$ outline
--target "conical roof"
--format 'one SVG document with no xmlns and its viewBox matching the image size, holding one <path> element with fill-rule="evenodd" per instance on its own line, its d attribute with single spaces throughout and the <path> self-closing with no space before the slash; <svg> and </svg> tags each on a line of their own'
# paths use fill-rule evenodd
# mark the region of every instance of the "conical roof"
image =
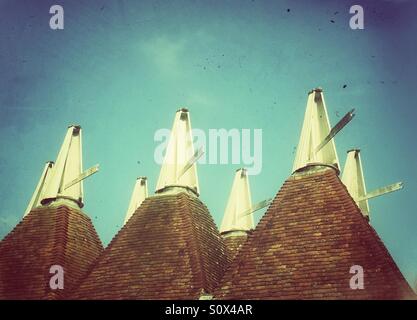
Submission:
<svg viewBox="0 0 417 320">
<path fill-rule="evenodd" d="M 227 247 L 230 251 L 233 259 L 234 258 L 247 238 L 248 234 L 254 227 L 252 207 L 252 201 L 248 175 L 246 169 L 243 168 L 236 170 L 231 190 L 226 207 L 222 222 L 220 229 L 221 234 Z"/>
<path fill-rule="evenodd" d="M 185 109 L 180 109 L 176 114 L 164 161 L 161 170 L 156 190 L 157 194 L 146 198 L 105 250 L 90 274 L 81 285 L 73 297 L 79 299 L 197 299 L 202 292 L 209 293 L 214 290 L 230 261 L 230 255 L 207 208 L 198 198 L 199 194 L 196 163 L 192 161 L 194 153 L 189 112 Z"/>
<path fill-rule="evenodd" d="M 276 196 L 273 202 L 230 266 L 215 294 L 216 299 L 398 299 L 414 297 L 414 294 L 375 231 L 364 217 L 344 186 L 334 169 L 323 166 L 306 167 L 289 177 Z M 364 271 L 364 289 L 350 289 L 351 267 L 360 265 Z"/>
<path fill-rule="evenodd" d="M 83 282 L 72 298 L 79 299 L 198 299 L 202 292 L 212 292 L 220 280 L 230 261 L 230 257 L 213 220 L 204 204 L 195 196 L 185 192 L 180 192 L 173 194 L 164 194 L 148 197 L 141 205 L 107 247 L 89 275 Z"/>
<path fill-rule="evenodd" d="M 22 220 L 0 243 L 0 299 L 53 299 L 65 297 L 87 273 L 92 264 L 104 249 L 89 217 L 79 210 L 83 205 L 83 194 L 82 179 L 98 170 L 94 167 L 82 175 L 81 126 L 69 126 L 55 164 L 48 162 L 45 166 L 41 177 Z M 64 289 L 51 288 L 50 281 L 54 274 L 50 272 L 52 266 L 62 267 L 64 274 L 63 283 Z"/>
<path fill-rule="evenodd" d="M 345 185 L 348 191 L 361 210 L 363 215 L 368 219 L 370 214 L 368 200 L 377 197 L 396 191 L 403 189 L 403 183 L 399 182 L 379 188 L 370 192 L 367 192 L 365 182 L 362 166 L 361 158 L 359 149 L 353 149 L 348 151 L 345 166 L 341 180 Z"/>
<path fill-rule="evenodd" d="M 221 234 L 234 231 L 248 231 L 254 228 L 253 216 L 250 211 L 252 207 L 252 202 L 249 181 L 246 169 L 241 168 L 236 171 L 233 183 L 229 197 L 220 229 Z M 249 214 L 245 214 L 248 212 L 249 210 Z"/>
<path fill-rule="evenodd" d="M 339 161 L 336 150 L 334 139 L 332 139 L 322 147 L 318 149 L 331 132 L 331 128 L 324 97 L 323 90 L 320 88 L 316 88 L 309 92 L 308 96 L 306 109 L 302 128 L 293 167 L 293 172 L 310 164 L 319 163 L 333 166 L 340 169 Z"/>
<path fill-rule="evenodd" d="M 39 206 L 41 206 L 41 198 L 50 179 L 54 163 L 52 161 L 48 161 L 45 165 L 38 183 L 28 205 L 26 210 L 25 211 L 24 216 L 25 216 L 33 209 Z"/>
<path fill-rule="evenodd" d="M 353 149 L 348 151 L 343 173 L 341 180 L 345 185 L 348 191 L 354 200 L 355 200 L 363 215 L 367 217 L 369 216 L 369 205 L 367 199 L 359 200 L 365 198 L 367 193 L 366 188 L 359 149 Z"/>
<path fill-rule="evenodd" d="M 162 192 L 171 190 L 174 188 L 186 188 L 199 195 L 199 187 L 197 171 L 195 162 L 191 162 L 195 154 L 192 134 L 190 114 L 187 108 L 181 108 L 176 113 L 168 144 L 156 188 L 156 192 Z"/>
<path fill-rule="evenodd" d="M 73 202 L 81 208 L 83 207 L 83 182 L 73 183 L 75 179 L 79 178 L 82 173 L 82 129 L 78 124 L 69 126 L 56 161 L 51 171 L 50 177 L 41 196 L 41 204 L 47 204 L 53 201 L 63 199 L 68 200 Z"/>
<path fill-rule="evenodd" d="M 79 210 L 63 205 L 58 206 L 40 207 L 32 210 L 0 243 L 0 299 L 57 299 L 65 297 L 78 283 L 87 273 L 92 264 L 104 249 L 89 217 Z M 51 277 L 50 268 L 55 265 L 62 266 L 64 273 L 64 289 L 52 290 L 49 285 Z"/>
<path fill-rule="evenodd" d="M 129 204 L 128 210 L 127 210 L 124 222 L 125 223 L 127 222 L 136 210 L 141 204 L 148 196 L 147 178 L 145 177 L 138 177 L 135 184 L 131 197 Z"/>
</svg>

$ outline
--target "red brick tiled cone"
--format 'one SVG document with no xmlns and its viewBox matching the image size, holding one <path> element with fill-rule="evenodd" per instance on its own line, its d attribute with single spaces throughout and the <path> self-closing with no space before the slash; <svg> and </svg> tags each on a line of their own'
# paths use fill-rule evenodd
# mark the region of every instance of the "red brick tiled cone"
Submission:
<svg viewBox="0 0 417 320">
<path fill-rule="evenodd" d="M 91 222 L 90 218 L 80 211 L 66 206 L 48 207 L 33 209 L 0 243 L 0 299 L 62 299 L 69 293 L 88 272 L 90 267 L 103 250 L 101 242 Z M 51 265 L 59 265 L 63 267 L 64 273 L 64 290 L 51 290 L 49 284 L 50 280 L 53 274 L 49 273 Z"/>
<path fill-rule="evenodd" d="M 220 280 L 231 259 L 228 249 L 226 248 L 213 220 L 206 207 L 198 198 L 182 192 L 177 194 L 155 196 L 145 200 L 126 224 L 114 238 L 97 262 L 96 266 L 71 298 L 76 299 L 198 299 L 202 292 L 212 292 Z"/>
<path fill-rule="evenodd" d="M 293 175 L 286 181 L 269 208 L 228 269 L 218 289 L 214 293 L 216 299 L 396 299 L 415 298 L 414 294 L 379 237 L 361 213 L 334 170 L 329 168 L 321 170 L 316 169 L 312 171 Z M 349 272 L 352 265 L 361 265 L 364 271 L 364 290 L 351 290 L 349 283 L 352 276 Z"/>
</svg>

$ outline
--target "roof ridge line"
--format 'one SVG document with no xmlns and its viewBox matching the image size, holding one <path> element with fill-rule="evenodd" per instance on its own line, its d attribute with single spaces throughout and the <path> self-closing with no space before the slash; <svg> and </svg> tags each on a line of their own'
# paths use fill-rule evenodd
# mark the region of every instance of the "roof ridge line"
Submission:
<svg viewBox="0 0 417 320">
<path fill-rule="evenodd" d="M 337 175 L 337 173 L 313 175 L 319 179 L 312 179 L 308 176 L 297 179 L 287 179 L 258 225 L 226 272 L 214 294 L 217 299 L 260 299 L 264 298 L 291 299 L 321 299 L 336 298 L 346 294 L 346 299 L 357 299 L 361 297 L 371 299 L 379 299 L 392 296 L 400 298 L 416 297 L 403 277 L 398 276 L 398 266 L 391 256 L 376 232 L 363 216 Z M 339 268 L 351 266 L 353 261 L 373 271 L 382 271 L 369 278 L 369 290 L 362 292 L 351 292 L 345 282 L 346 276 Z M 319 271 L 309 276 L 310 264 L 304 262 L 306 258 L 317 254 L 311 261 L 316 261 L 329 271 L 329 277 L 324 280 Z M 300 245 L 309 245 L 311 241 L 313 245 L 327 241 L 336 251 L 329 251 L 327 246 L 310 246 L 308 250 L 299 250 Z M 301 291 L 297 288 L 298 284 L 304 286 L 314 284 L 320 286 L 315 290 Z M 301 223 L 306 217 L 310 225 L 305 228 L 292 227 L 293 222 Z M 335 263 L 332 256 L 343 252 L 341 260 Z M 310 209 L 304 207 L 317 199 L 321 200 Z M 334 227 L 343 231 L 336 237 L 332 236 Z M 295 288 L 287 288 L 288 282 L 294 284 Z M 339 248 L 340 241 L 348 246 Z M 287 242 L 287 236 L 296 235 Z M 303 233 L 300 237 L 296 236 L 299 231 Z M 322 207 L 330 205 L 325 211 Z M 300 196 L 303 200 L 300 204 Z"/>
<path fill-rule="evenodd" d="M 61 206 L 52 209 L 55 211 L 54 235 L 53 238 L 54 240 L 52 249 L 53 251 L 51 259 L 51 265 L 58 265 L 62 267 L 65 271 L 67 259 L 65 253 L 67 245 L 67 239 L 69 224 L 69 215 L 71 214 L 71 210 L 65 206 Z M 58 299 L 66 294 L 63 290 L 53 291 L 49 288 L 49 282 L 48 284 L 45 296 L 52 295 Z"/>
<path fill-rule="evenodd" d="M 128 222 L 126 222 L 117 232 L 112 238 L 105 248 L 103 249 L 107 250 L 107 249 L 112 247 L 114 243 L 115 240 L 121 232 L 123 230 L 128 227 Z M 137 213 L 139 209 L 143 207 L 142 205 L 146 203 L 144 202 L 148 202 L 147 200 L 153 196 L 149 196 L 149 197 L 145 199 L 142 203 L 134 212 L 130 218 L 131 218 Z M 103 252 L 102 255 L 104 252 L 103 250 Z M 132 219 L 128 219 L 130 220 Z M 100 255 L 101 257 L 101 254 Z"/>
<path fill-rule="evenodd" d="M 96 232 L 97 236 L 97 237 L 102 248 L 102 251 L 92 264 L 91 263 L 84 275 L 77 281 L 75 281 L 70 289 L 72 291 L 68 292 L 68 291 L 64 293 L 61 297 L 64 300 L 68 299 L 68 297 L 72 297 L 84 281 L 91 273 L 100 259 L 105 250 L 103 243 L 96 230 L 91 218 L 84 212 L 80 209 L 77 209 L 69 207 L 65 205 L 61 205 L 57 207 L 56 206 L 56 210 L 63 207 L 67 209 L 72 213 L 76 213 L 81 215 L 88 219 L 94 232 Z M 71 212 L 74 211 L 76 212 Z M 67 226 L 68 228 L 68 223 Z"/>
<path fill-rule="evenodd" d="M 241 262 L 246 260 L 245 259 L 249 252 L 246 248 L 248 246 L 252 243 L 252 238 L 254 233 L 258 227 L 261 223 L 263 219 L 268 218 L 267 213 L 278 199 L 280 192 L 284 187 L 288 180 L 285 180 L 283 184 L 279 189 L 268 208 L 265 213 L 256 225 L 254 229 L 247 234 L 247 238 L 241 246 L 239 250 L 234 257 L 229 263 L 227 267 L 219 281 L 216 285 L 213 291 L 214 298 L 220 294 L 221 296 L 223 281 L 228 274 L 231 273 L 230 278 L 233 279 L 239 271 L 237 267 Z M 281 202 L 282 200 L 278 201 Z"/>
<path fill-rule="evenodd" d="M 27 217 L 32 211 L 44 209 L 47 207 L 36 207 L 38 208 L 33 208 L 28 214 L 21 218 L 9 232 L 1 239 L 0 240 L 0 244 L 4 242 L 7 238 L 10 238 L 14 233 L 15 235 L 16 228 L 22 224 L 23 224 L 24 221 L 27 220 Z"/>
<path fill-rule="evenodd" d="M 183 207 L 187 210 L 186 214 L 188 222 L 191 227 L 191 231 L 189 237 L 192 237 L 193 241 L 192 242 L 194 247 L 196 247 L 197 264 L 200 271 L 199 273 L 199 277 L 201 281 L 202 289 L 208 290 L 207 289 L 207 282 L 203 260 L 201 253 L 201 249 L 200 242 L 197 235 L 195 231 L 196 227 L 194 221 L 191 216 L 191 211 L 190 206 L 183 206 L 184 202 L 188 196 L 186 193 L 180 193 L 181 201 L 181 207 Z"/>
<path fill-rule="evenodd" d="M 408 288 L 403 288 L 409 290 L 416 295 L 416 294 L 402 273 L 397 264 L 397 263 L 386 246 L 377 232 L 370 223 L 366 219 L 363 215 L 362 212 L 357 204 L 353 198 L 350 194 L 345 185 L 341 180 L 339 176 L 334 177 L 339 180 L 342 187 L 346 192 L 348 194 L 349 198 L 355 207 L 358 213 L 364 221 L 365 223 L 365 227 L 369 229 L 376 241 L 375 242 L 380 248 L 394 263 L 392 264 L 393 270 L 394 271 L 396 276 L 403 280 L 403 282 L 407 284 Z M 387 258 L 386 256 L 385 259 Z"/>
<path fill-rule="evenodd" d="M 80 287 L 86 279 L 90 276 L 93 271 L 99 264 L 101 262 L 106 251 L 111 248 L 114 243 L 115 240 L 122 230 L 125 229 L 128 224 L 126 222 L 112 238 L 110 242 L 108 243 L 106 247 L 104 247 L 103 243 L 102 243 L 100 238 L 99 238 L 101 243 L 103 247 L 102 251 L 97 258 L 94 263 L 91 264 L 86 273 L 73 288 L 74 289 L 72 293 L 70 293 L 70 296 L 73 296 L 75 292 L 76 293 L 77 293 Z M 131 218 L 136 214 L 136 212 L 143 206 L 139 206 L 132 215 Z M 146 198 L 142 204 L 147 200 Z"/>
</svg>

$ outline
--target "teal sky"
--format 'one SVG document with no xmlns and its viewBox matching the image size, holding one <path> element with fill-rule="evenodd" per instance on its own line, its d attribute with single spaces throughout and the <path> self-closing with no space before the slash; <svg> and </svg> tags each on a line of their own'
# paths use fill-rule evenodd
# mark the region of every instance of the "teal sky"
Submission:
<svg viewBox="0 0 417 320">
<path fill-rule="evenodd" d="M 189 107 L 193 127 L 201 129 L 263 129 L 263 171 L 250 179 L 253 202 L 274 196 L 291 172 L 309 90 L 318 86 L 323 87 L 331 123 L 335 124 L 352 107 L 356 107 L 356 117 L 335 139 L 342 167 L 348 149 L 360 147 L 368 191 L 398 181 L 404 181 L 404 190 L 370 201 L 371 222 L 410 283 L 417 282 L 417 215 L 416 211 L 417 169 L 416 137 L 417 65 L 415 54 L 417 47 L 417 4 L 409 1 L 151 1 L 46 1 L 0 0 L 0 195 L 0 239 L 20 221 L 46 160 L 55 160 L 69 123 L 83 126 L 84 168 L 100 163 L 100 172 L 84 182 L 85 211 L 91 218 L 103 242 L 107 244 L 121 227 L 136 176 L 147 176 L 152 193 L 161 168 L 153 161 L 155 130 L 171 127 L 175 112 L 180 107 Z M 202 201 L 207 205 L 216 222 L 220 224 L 235 171 L 240 165 L 199 165 L 198 170 Z M 353 31 L 349 27 L 349 6 L 360 3 L 365 8 L 365 29 Z M 54 31 L 49 28 L 49 7 L 54 4 L 63 5 L 65 14 L 65 30 Z M 255 214 L 258 221 L 263 212 Z"/>
</svg>

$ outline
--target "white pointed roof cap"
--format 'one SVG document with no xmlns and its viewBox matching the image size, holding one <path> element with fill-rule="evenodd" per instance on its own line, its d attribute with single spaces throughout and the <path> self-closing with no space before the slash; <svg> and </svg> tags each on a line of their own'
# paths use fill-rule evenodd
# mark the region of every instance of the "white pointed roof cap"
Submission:
<svg viewBox="0 0 417 320">
<path fill-rule="evenodd" d="M 364 198 L 367 194 L 363 172 L 360 154 L 360 149 L 353 149 L 348 151 L 347 157 L 342 176 L 342 181 L 346 187 L 349 193 L 355 201 L 360 209 L 362 213 L 365 217 L 369 217 L 369 207 L 368 200 L 359 200 Z"/>
<path fill-rule="evenodd" d="M 253 214 L 248 214 L 244 215 L 244 212 L 251 210 L 252 206 L 251 194 L 250 189 L 247 170 L 242 168 L 236 171 L 232 187 L 220 229 L 220 233 L 227 233 L 233 231 L 244 231 L 246 232 L 254 228 Z"/>
<path fill-rule="evenodd" d="M 67 184 L 80 176 L 82 172 L 82 131 L 80 126 L 76 125 L 69 126 L 54 166 L 53 167 L 50 178 L 43 194 L 41 202 L 44 205 L 54 201 L 58 199 L 69 200 L 77 205 L 81 208 L 83 207 L 83 182 L 81 181 L 66 188 Z"/>
<path fill-rule="evenodd" d="M 194 155 L 194 150 L 190 116 L 188 109 L 182 108 L 176 112 L 174 121 L 164 159 L 157 184 L 156 191 L 158 193 L 169 191 L 173 191 L 184 190 L 184 188 L 192 191 L 195 195 L 199 195 L 199 186 L 196 165 L 195 161 L 184 173 L 184 169 L 187 165 Z"/>
<path fill-rule="evenodd" d="M 46 185 L 47 185 L 51 175 L 52 169 L 54 164 L 52 161 L 48 161 L 45 165 L 38 183 L 30 201 L 25 211 L 24 216 L 25 216 L 33 209 L 37 207 L 41 206 L 41 199 L 42 195 L 45 191 Z"/>
<path fill-rule="evenodd" d="M 138 177 L 135 184 L 132 194 L 127 212 L 125 217 L 124 224 L 127 222 L 144 200 L 148 197 L 148 193 L 147 178 L 145 177 Z"/>
<path fill-rule="evenodd" d="M 335 146 L 334 139 L 332 139 L 322 148 L 319 151 L 315 152 L 316 149 L 329 133 L 331 129 L 323 94 L 323 90 L 320 88 L 316 88 L 309 92 L 304 120 L 300 138 L 293 167 L 293 172 L 294 172 L 310 164 L 316 164 L 329 165 L 335 167 L 339 170 L 340 168 L 339 162 Z"/>
</svg>

